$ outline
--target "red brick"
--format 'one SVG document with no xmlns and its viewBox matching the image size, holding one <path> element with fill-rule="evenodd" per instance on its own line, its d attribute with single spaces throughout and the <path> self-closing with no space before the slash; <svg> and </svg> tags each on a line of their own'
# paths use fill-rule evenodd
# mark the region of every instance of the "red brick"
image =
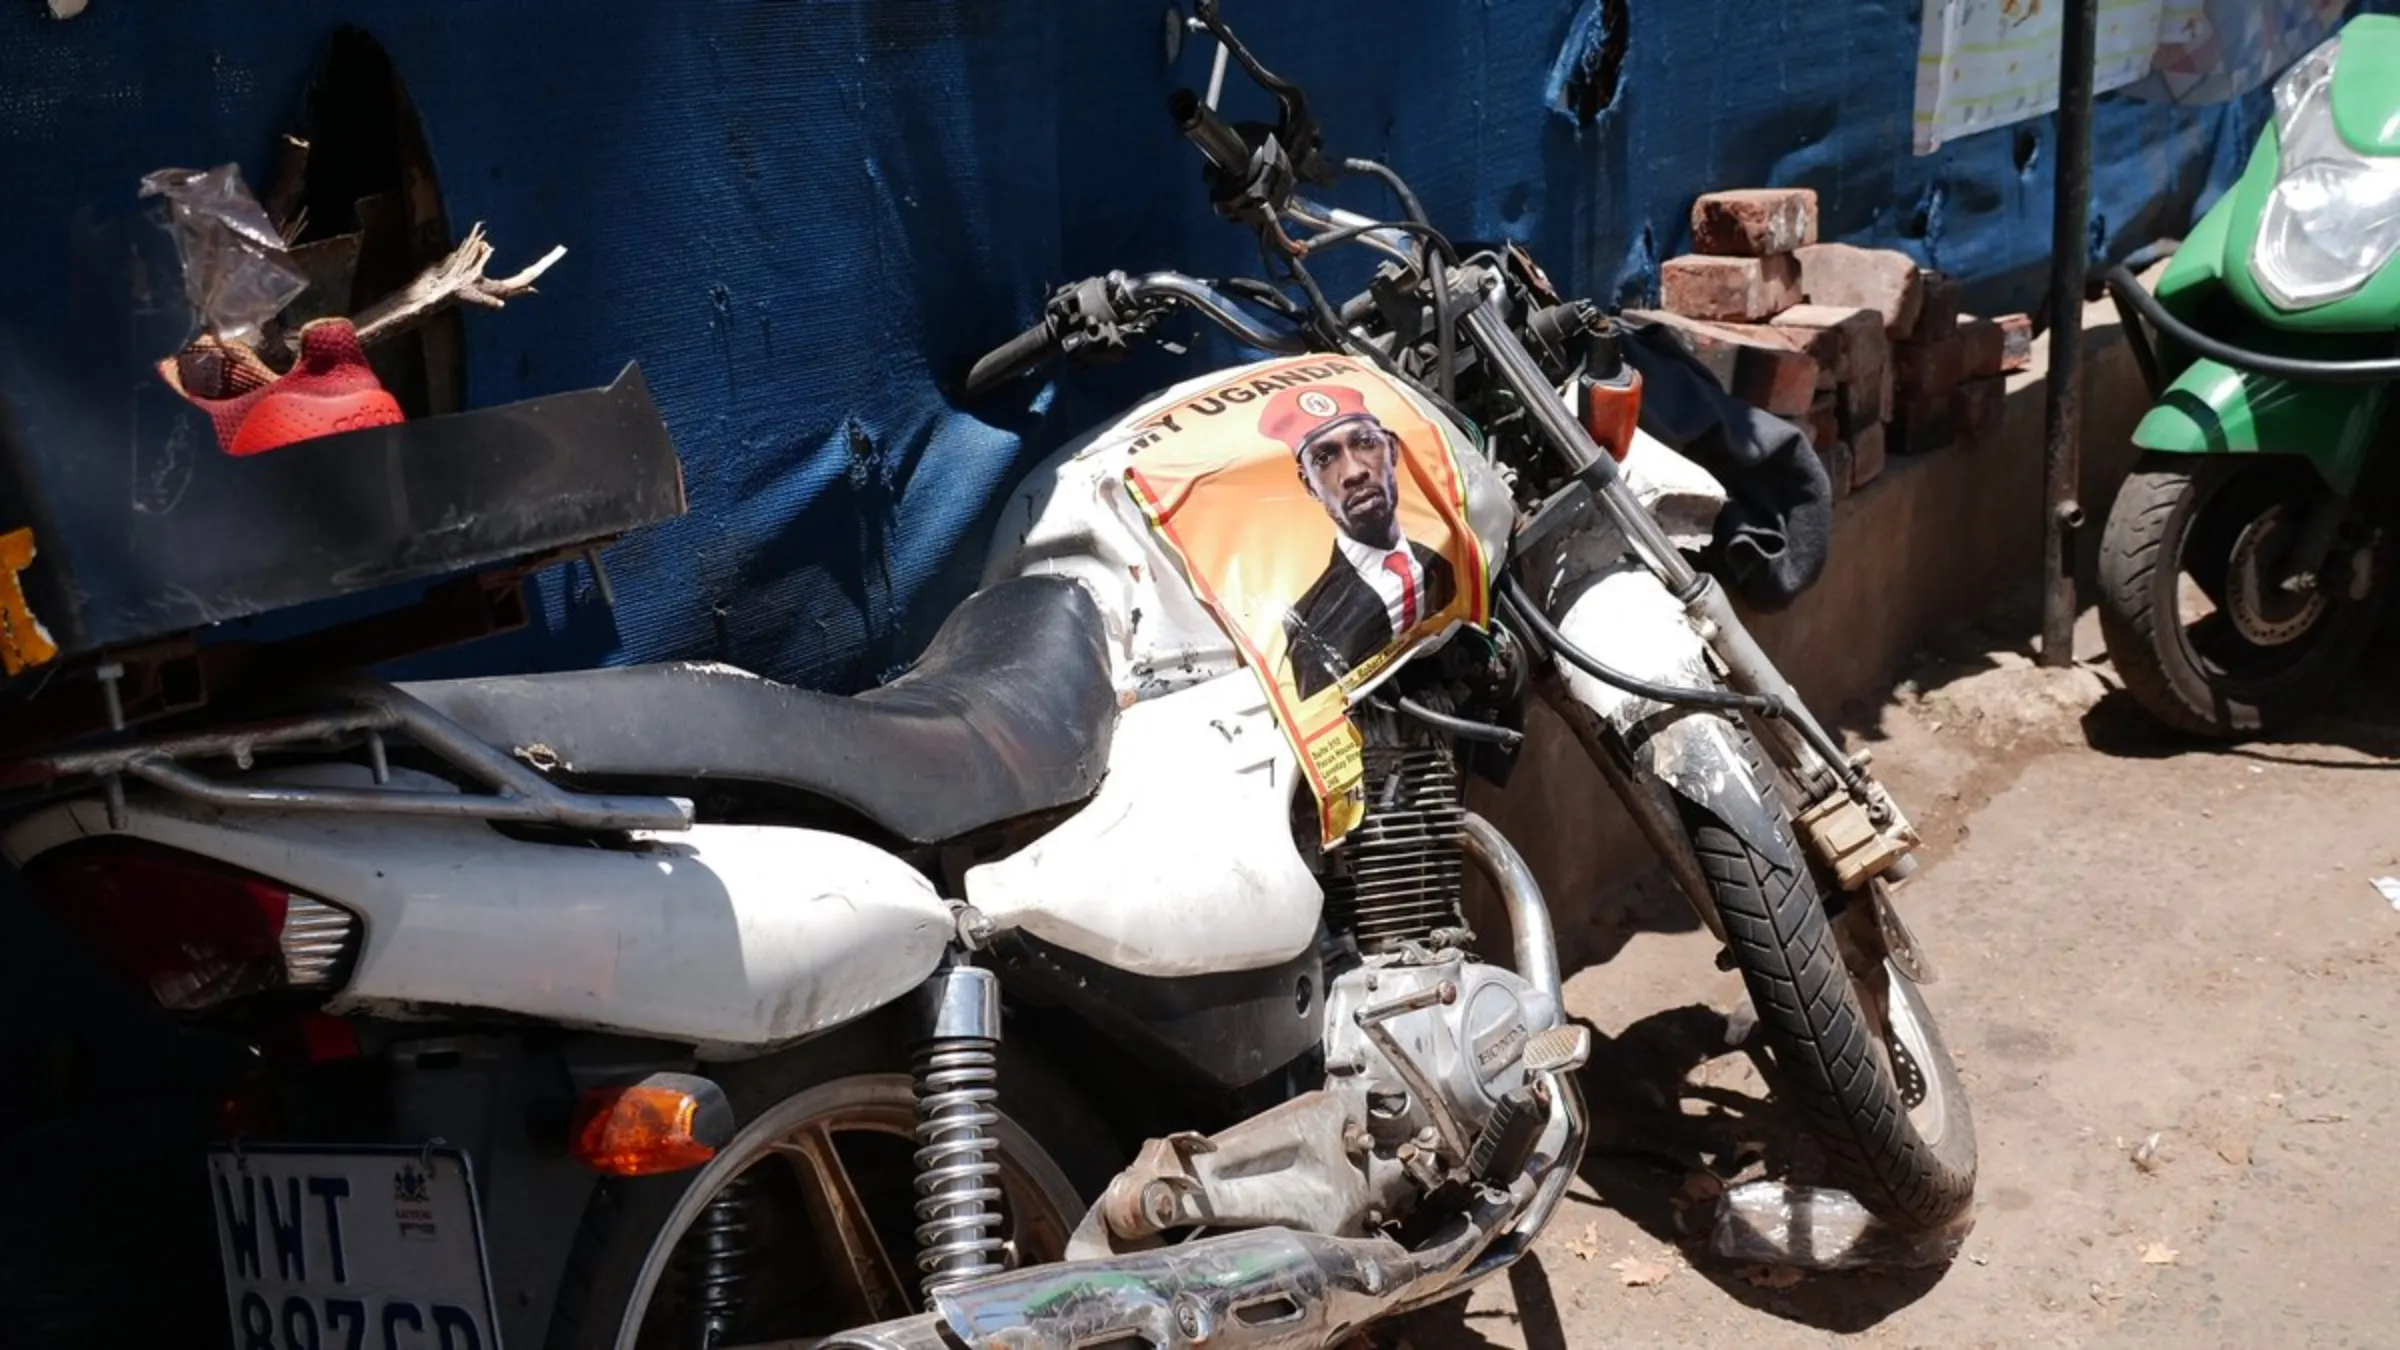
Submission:
<svg viewBox="0 0 2400 1350">
<path fill-rule="evenodd" d="M 1927 270 L 1921 274 L 1920 283 L 1923 299 L 1918 322 L 1912 334 L 1915 340 L 1930 341 L 1951 333 L 1959 324 L 1962 295 L 1960 283 L 1954 278 L 1937 271 Z"/>
<path fill-rule="evenodd" d="M 1629 310 L 1623 312 L 1624 319 L 1631 323 L 1655 326 L 1708 370 L 1722 387 L 1730 390 L 1733 384 L 1740 343 L 1739 331 L 1729 326 L 1690 318 L 1663 310 Z"/>
<path fill-rule="evenodd" d="M 1881 329 L 1876 328 L 1872 340 L 1853 349 L 1848 376 L 1840 386 L 1841 412 L 1845 433 L 1855 433 L 1860 427 L 1887 422 L 1892 415 L 1894 391 L 1894 369 L 1891 344 Z"/>
<path fill-rule="evenodd" d="M 1997 433 L 2005 416 L 2006 402 L 2005 378 L 1999 374 L 1964 381 L 1951 394 L 1952 421 L 1957 438 L 1970 446 L 1984 443 Z"/>
<path fill-rule="evenodd" d="M 1805 425 L 1814 446 L 1822 453 L 1841 438 L 1836 399 L 1831 394 L 1819 396 L 1807 411 Z"/>
<path fill-rule="evenodd" d="M 1826 469 L 1832 501 L 1838 502 L 1850 496 L 1855 470 L 1853 449 L 1848 443 L 1837 439 L 1826 446 L 1819 447 L 1816 452 Z"/>
<path fill-rule="evenodd" d="M 1778 189 L 1744 189 L 1704 194 L 1695 201 L 1691 216 L 1695 252 L 1708 255 L 1755 257 L 1787 253 L 1817 241 L 1817 196 L 1813 188 Z"/>
<path fill-rule="evenodd" d="M 1687 256 L 1670 259 L 1663 265 L 1661 279 L 1664 308 L 1689 317 L 1722 321 L 1753 322 L 1770 317 L 1800 300 L 1799 271 L 1790 254 L 1758 258 Z"/>
<path fill-rule="evenodd" d="M 1849 441 L 1851 452 L 1851 486 L 1854 491 L 1866 486 L 1883 472 L 1887 461 L 1886 430 L 1881 424 L 1863 428 L 1853 434 Z"/>
<path fill-rule="evenodd" d="M 2019 313 L 2001 316 L 1997 321 L 2004 332 L 2004 354 L 2002 370 L 2012 372 L 2027 370 L 2031 368 L 2031 345 L 2033 334 L 2031 316 Z"/>
<path fill-rule="evenodd" d="M 1943 398 L 1958 385 L 1963 377 L 1964 341 L 1954 332 L 1946 336 L 1923 342 L 1901 343 L 1896 348 L 1896 396 L 1902 404 L 1923 403 Z"/>
<path fill-rule="evenodd" d="M 1941 395 L 1918 402 L 1903 400 L 1888 428 L 1887 449 L 1892 453 L 1911 455 L 1926 454 L 1948 447 L 1955 439 L 1952 403 L 1948 390 Z"/>
<path fill-rule="evenodd" d="M 1961 370 L 1962 378 L 1970 380 L 1998 374 L 2005 368 L 2007 332 L 1998 321 L 1970 316 L 1962 316 L 1957 331 L 1962 344 Z"/>
<path fill-rule="evenodd" d="M 1879 313 L 1871 309 L 1803 303 L 1776 315 L 1774 326 L 1800 337 L 1809 354 L 1827 369 L 1834 384 L 1851 380 L 1853 370 L 1885 364 L 1888 344 Z"/>
<path fill-rule="evenodd" d="M 1711 322 L 1658 311 L 1626 311 L 1627 320 L 1657 324 L 1715 376 L 1723 387 L 1755 406 L 1784 417 L 1804 413 L 1812 402 L 1818 382 L 1817 365 L 1787 334 L 1768 326 Z"/>
<path fill-rule="evenodd" d="M 1831 243 L 1806 246 L 1795 252 L 1801 271 L 1801 289 L 1808 303 L 1874 309 L 1882 315 L 1886 332 L 1898 338 L 1914 333 L 1923 313 L 1923 283 L 1915 261 L 1903 253 Z"/>
<path fill-rule="evenodd" d="M 1732 392 L 1754 406 L 1779 416 L 1796 416 L 1806 413 L 1815 397 L 1820 377 L 1817 363 L 1788 338 L 1774 330 L 1751 326 L 1738 350 Z"/>
</svg>

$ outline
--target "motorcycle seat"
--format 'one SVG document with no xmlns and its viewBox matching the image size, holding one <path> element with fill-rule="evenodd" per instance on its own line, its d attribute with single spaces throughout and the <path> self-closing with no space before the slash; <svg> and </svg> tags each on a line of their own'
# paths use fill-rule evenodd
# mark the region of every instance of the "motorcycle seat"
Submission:
<svg viewBox="0 0 2400 1350">
<path fill-rule="evenodd" d="M 677 784 L 782 787 L 845 806 L 892 834 L 921 845 L 952 840 L 1000 822 L 1081 802 L 1095 792 L 1104 773 L 1117 710 L 1100 611 L 1082 585 L 1063 577 L 1021 577 L 994 584 L 955 609 L 912 669 L 882 687 L 849 698 L 788 686 L 725 665 L 678 663 L 408 684 L 402 689 L 501 749 L 581 779 L 643 784 L 663 792 Z"/>
</svg>

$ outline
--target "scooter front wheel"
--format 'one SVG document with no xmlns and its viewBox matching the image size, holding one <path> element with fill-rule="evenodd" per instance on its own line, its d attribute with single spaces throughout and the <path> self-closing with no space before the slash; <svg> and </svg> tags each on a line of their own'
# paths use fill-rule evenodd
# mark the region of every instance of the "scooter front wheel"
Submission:
<svg viewBox="0 0 2400 1350">
<path fill-rule="evenodd" d="M 2286 457 L 2192 457 L 2145 454 L 2121 489 L 2106 524 L 2100 554 L 2100 619 L 2109 654 L 2128 691 L 2158 720 L 2185 733 L 2230 739 L 2271 731 L 2307 710 L 2358 661 L 2389 591 L 2394 552 L 2387 534 L 2350 504 L 2314 577 L 2293 581 L 2289 561 L 2326 489 L 2308 464 Z"/>
</svg>

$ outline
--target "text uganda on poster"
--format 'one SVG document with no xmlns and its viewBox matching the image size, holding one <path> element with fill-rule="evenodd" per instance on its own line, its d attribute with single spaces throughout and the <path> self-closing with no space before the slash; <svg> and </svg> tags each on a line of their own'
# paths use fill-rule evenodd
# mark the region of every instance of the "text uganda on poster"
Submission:
<svg viewBox="0 0 2400 1350">
<path fill-rule="evenodd" d="M 1199 594 L 1259 672 L 1317 796 L 1326 843 L 1345 835 L 1363 815 L 1363 753 L 1346 704 L 1416 644 L 1462 622 L 1480 626 L 1488 620 L 1481 542 L 1467 523 L 1463 479 L 1447 438 L 1410 394 L 1373 369 L 1345 358 L 1315 356 L 1253 366 L 1150 417 L 1138 428 L 1127 476 L 1131 491 Z"/>
</svg>

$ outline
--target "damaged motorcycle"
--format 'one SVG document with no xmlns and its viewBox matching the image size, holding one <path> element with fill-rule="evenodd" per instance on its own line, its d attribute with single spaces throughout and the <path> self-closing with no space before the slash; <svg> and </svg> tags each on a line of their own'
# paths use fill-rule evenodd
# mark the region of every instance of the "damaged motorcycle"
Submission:
<svg viewBox="0 0 2400 1350">
<path fill-rule="evenodd" d="M 1525 860 L 1464 798 L 1469 775 L 1506 776 L 1536 696 L 1571 725 L 1747 984 L 1777 1088 L 1821 1145 L 1834 1179 L 1892 1226 L 1938 1228 L 1971 1204 L 1975 1140 L 1959 1078 L 1918 988 L 1928 969 L 1893 904 L 1919 841 L 1892 798 L 1811 714 L 1653 512 L 1689 468 L 1636 428 L 1640 383 L 1596 306 L 1560 296 L 1521 250 L 1454 246 L 1386 166 L 1328 155 L 1307 103 L 1202 3 L 1193 23 L 1277 103 L 1274 123 L 1231 126 L 1188 90 L 1171 102 L 1221 214 L 1258 234 L 1278 271 L 1269 283 L 1113 274 L 1062 288 L 1035 327 L 976 364 L 966 389 L 983 396 L 1050 359 L 1108 356 L 1179 314 L 1213 322 L 1265 359 L 1194 377 L 1064 448 L 1030 478 L 999 527 L 985 579 L 906 674 L 858 698 L 827 697 L 719 665 L 679 664 L 396 686 L 352 679 L 323 710 L 279 724 L 128 740 L 48 767 L 127 783 L 38 809 L 0 841 L 56 910 L 173 892 L 194 940 L 150 955 L 148 986 L 166 1007 L 255 1033 L 269 1115 L 211 1159 L 239 1333 L 359 1325 L 476 1343 L 710 1347 L 804 1339 L 829 1347 L 1324 1346 L 1383 1318 L 1455 1296 L 1521 1257 L 1550 1220 L 1582 1158 L 1588 1029 L 1565 1018 L 1552 920 Z M 348 1279 L 387 1248 L 382 1187 L 442 1296 Z M 1383 221 L 1317 205 L 1303 191 L 1359 174 L 1388 186 L 1403 211 Z M 1345 246 L 1374 258 L 1372 282 L 1337 304 L 1314 266 Z M 1487 883 L 1503 933 L 1471 931 L 1468 869 Z"/>
</svg>

